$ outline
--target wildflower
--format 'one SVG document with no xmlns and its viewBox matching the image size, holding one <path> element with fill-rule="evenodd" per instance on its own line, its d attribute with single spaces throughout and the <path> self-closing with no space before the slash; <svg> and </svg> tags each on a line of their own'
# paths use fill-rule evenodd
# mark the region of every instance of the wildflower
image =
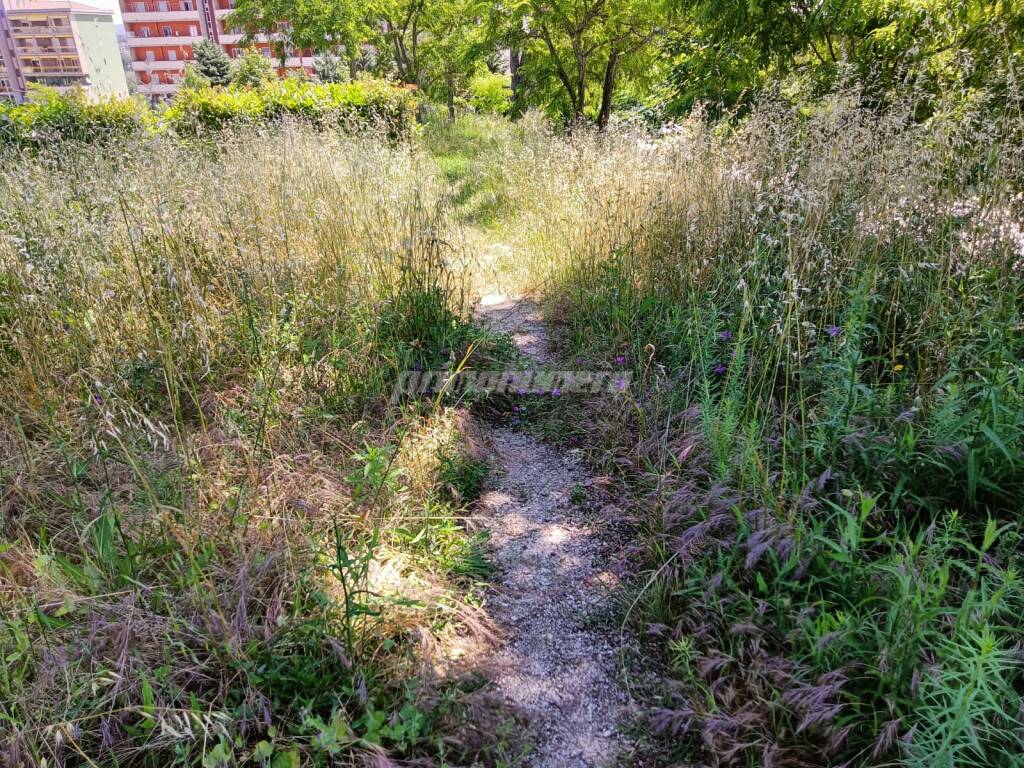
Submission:
<svg viewBox="0 0 1024 768">
<path fill-rule="evenodd" d="M 525 391 L 523 388 L 519 388 L 515 391 L 518 396 L 522 396 L 525 395 Z"/>
<path fill-rule="evenodd" d="M 733 333 L 728 330 L 723 330 L 719 335 L 719 339 L 723 341 L 730 341 L 733 337 Z"/>
<path fill-rule="evenodd" d="M 556 387 L 551 390 L 551 395 L 552 397 L 556 397 L 560 396 L 561 392 L 561 390 L 557 387 Z"/>
<path fill-rule="evenodd" d="M 618 379 L 617 386 L 620 391 L 624 391 L 627 387 L 627 383 L 624 377 Z"/>
<path fill-rule="evenodd" d="M 623 366 L 625 362 L 625 357 L 621 355 L 620 355 L 615 358 L 615 363 L 619 366 Z"/>
<path fill-rule="evenodd" d="M 722 375 L 726 373 L 727 367 L 723 363 L 719 362 L 714 365 L 712 370 L 714 374 L 718 375 Z"/>
<path fill-rule="evenodd" d="M 842 329 L 839 327 L 834 325 L 830 325 L 825 328 L 826 332 L 830 338 L 835 338 L 842 334 Z"/>
<path fill-rule="evenodd" d="M 904 369 L 904 365 L 901 363 L 897 363 L 893 366 L 893 370 L 896 372 L 900 372 Z"/>
</svg>

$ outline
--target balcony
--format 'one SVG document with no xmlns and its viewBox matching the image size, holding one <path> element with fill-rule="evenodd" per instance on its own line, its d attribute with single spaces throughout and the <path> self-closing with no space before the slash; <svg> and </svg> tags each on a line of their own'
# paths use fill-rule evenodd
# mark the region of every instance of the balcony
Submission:
<svg viewBox="0 0 1024 768">
<path fill-rule="evenodd" d="M 142 47 L 158 47 L 170 45 L 191 45 L 200 42 L 205 38 L 201 35 L 174 35 L 172 36 L 134 37 L 130 36 L 124 41 L 129 48 Z"/>
<path fill-rule="evenodd" d="M 159 0 L 155 2 L 150 1 L 144 2 L 131 2 L 122 14 L 124 22 L 167 21 L 183 21 L 198 20 L 201 15 L 194 2 L 191 8 L 183 7 L 183 3 L 177 2 L 167 2 Z"/>
<path fill-rule="evenodd" d="M 12 22 L 10 26 L 10 31 L 12 35 L 19 36 L 42 36 L 46 37 L 59 36 L 72 36 L 73 32 L 72 28 L 68 25 L 61 25 L 57 26 L 42 24 L 17 24 Z"/>
<path fill-rule="evenodd" d="M 131 62 L 132 70 L 137 72 L 156 71 L 177 71 L 183 69 L 189 60 L 154 60 L 152 61 L 135 61 Z"/>
<path fill-rule="evenodd" d="M 27 77 L 63 77 L 67 76 L 82 77 L 87 76 L 80 66 L 64 66 L 44 67 L 46 66 L 32 67 L 27 66 L 22 68 L 22 73 Z"/>
<path fill-rule="evenodd" d="M 218 37 L 218 42 L 223 45 L 236 45 L 241 43 L 245 37 L 242 33 L 221 33 Z M 267 43 L 271 41 L 270 37 L 264 34 L 257 34 L 250 37 L 248 42 L 257 43 Z"/>
<path fill-rule="evenodd" d="M 37 46 L 39 45 L 25 46 L 20 45 L 15 47 L 15 52 L 18 57 L 33 56 L 51 56 L 70 55 L 74 56 L 78 55 L 78 49 L 74 46 L 61 46 L 57 47 L 51 46 Z"/>
</svg>

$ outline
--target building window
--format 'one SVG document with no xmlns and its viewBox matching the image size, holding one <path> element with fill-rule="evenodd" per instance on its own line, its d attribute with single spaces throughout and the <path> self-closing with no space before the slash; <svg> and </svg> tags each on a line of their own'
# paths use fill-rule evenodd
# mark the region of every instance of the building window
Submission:
<svg viewBox="0 0 1024 768">
<path fill-rule="evenodd" d="M 151 62 L 155 61 L 155 55 L 153 51 L 147 51 L 145 55 L 145 59 L 147 62 Z"/>
<path fill-rule="evenodd" d="M 145 26 L 140 28 L 139 35 L 144 38 L 150 38 L 150 29 Z"/>
<path fill-rule="evenodd" d="M 169 3 L 162 0 L 157 3 L 157 12 L 169 12 Z"/>
<path fill-rule="evenodd" d="M 194 10 L 193 3 L 189 0 L 184 0 L 181 4 L 182 9 L 186 11 L 190 11 Z"/>
<path fill-rule="evenodd" d="M 172 30 L 169 26 L 165 26 L 161 28 L 162 37 L 168 37 L 172 36 Z"/>
<path fill-rule="evenodd" d="M 146 11 L 145 3 L 141 2 L 136 2 L 133 6 L 133 10 L 137 13 L 142 13 Z"/>
<path fill-rule="evenodd" d="M 199 28 L 194 25 L 190 25 L 189 30 L 189 34 L 194 37 L 199 35 L 199 30 L 197 29 Z"/>
<path fill-rule="evenodd" d="M 167 61 L 177 61 L 177 55 L 176 51 L 172 50 L 167 50 Z"/>
</svg>

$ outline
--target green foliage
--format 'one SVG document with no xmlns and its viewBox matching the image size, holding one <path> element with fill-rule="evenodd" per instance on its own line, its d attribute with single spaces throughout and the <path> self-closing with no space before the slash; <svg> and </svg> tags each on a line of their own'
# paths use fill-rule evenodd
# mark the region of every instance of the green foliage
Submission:
<svg viewBox="0 0 1024 768">
<path fill-rule="evenodd" d="M 186 65 L 184 76 L 181 82 L 181 88 L 185 90 L 202 90 L 212 87 L 212 82 L 205 76 L 192 64 Z"/>
<path fill-rule="evenodd" d="M 323 56 L 318 56 L 314 61 L 314 75 L 317 80 L 324 83 L 343 83 L 349 81 L 349 72 L 342 59 L 336 56 L 328 55 Z"/>
<path fill-rule="evenodd" d="M 73 90 L 63 95 L 54 89 L 33 86 L 28 102 L 20 105 L 0 101 L 0 144 L 13 144 L 23 146 L 41 146 L 54 141 L 67 140 L 103 143 L 125 139 L 141 133 L 153 124 L 152 114 L 142 102 L 132 99 L 90 100 L 81 90 Z"/>
<path fill-rule="evenodd" d="M 331 83 L 305 83 L 288 79 L 267 83 L 258 88 L 230 88 L 222 90 L 181 91 L 165 115 L 166 122 L 181 134 L 192 134 L 234 126 L 249 125 L 291 117 L 308 121 L 318 126 L 354 128 L 367 127 L 379 128 L 393 138 L 405 137 L 411 133 L 415 116 L 415 100 L 412 92 L 385 82 L 364 80 L 341 84 Z"/>
<path fill-rule="evenodd" d="M 931 112 L 930 100 L 940 94 L 977 88 L 1020 54 L 1024 13 L 1019 3 L 973 0 L 953 6 L 942 1 L 911 2 L 896 0 L 829 3 L 814 7 L 782 2 L 737 3 L 718 0 L 703 0 L 684 9 L 672 26 L 664 49 L 674 58 L 667 81 L 670 111 L 678 115 L 702 100 L 730 108 L 750 105 L 764 86 L 788 77 L 798 99 L 814 98 L 844 80 L 858 84 L 865 103 L 879 107 L 912 91 L 926 114 Z"/>
<path fill-rule="evenodd" d="M 668 20 L 668 4 L 658 0 L 610 0 L 598 3 L 578 2 L 547 3 L 536 0 L 518 0 L 493 9 L 491 19 L 495 34 L 524 57 L 516 77 L 523 82 L 521 101 L 526 104 L 537 105 L 572 122 L 592 117 L 601 126 L 606 125 L 610 117 L 615 91 L 624 75 L 645 80 L 650 73 L 652 44 L 660 32 L 659 27 Z"/>
<path fill-rule="evenodd" d="M 236 85 L 226 88 L 212 88 L 189 66 L 184 84 L 170 107 L 158 114 L 136 99 L 90 100 L 75 90 L 65 95 L 50 89 L 36 89 L 32 101 L 19 105 L 0 103 L 0 143 L 37 148 L 59 140 L 107 143 L 170 128 L 181 135 L 191 135 L 233 127 L 254 126 L 291 117 L 320 127 L 354 130 L 378 130 L 394 140 L 410 137 L 414 127 L 417 101 L 413 92 L 384 81 L 364 80 L 348 83 L 311 83 L 293 78 L 265 81 L 257 87 Z M 239 70 L 246 81 L 250 74 L 259 79 L 270 65 L 264 57 L 253 54 L 254 65 Z"/>
<path fill-rule="evenodd" d="M 490 72 L 485 70 L 474 74 L 469 80 L 468 85 L 470 106 L 479 113 L 504 115 L 511 109 L 511 97 L 510 78 L 506 75 Z"/>
<path fill-rule="evenodd" d="M 249 48 L 237 63 L 231 76 L 231 84 L 238 88 L 252 88 L 257 89 L 265 86 L 276 78 L 276 71 L 273 65 L 258 49 Z"/>
<path fill-rule="evenodd" d="M 232 82 L 231 62 L 227 55 L 222 48 L 211 40 L 205 38 L 193 46 L 193 65 L 195 73 L 205 78 L 211 84 L 215 86 L 225 86 Z"/>
</svg>

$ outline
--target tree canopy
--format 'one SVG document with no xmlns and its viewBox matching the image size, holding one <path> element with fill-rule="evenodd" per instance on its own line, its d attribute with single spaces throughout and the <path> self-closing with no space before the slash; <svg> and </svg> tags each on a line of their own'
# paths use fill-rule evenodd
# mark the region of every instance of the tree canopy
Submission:
<svg viewBox="0 0 1024 768">
<path fill-rule="evenodd" d="M 727 109 L 741 108 L 769 84 L 790 79 L 802 93 L 820 93 L 844 78 L 856 78 L 866 103 L 882 104 L 911 85 L 928 95 L 954 87 L 974 87 L 1021 52 L 1024 35 L 1024 0 L 847 0 L 603 0 L 505 0 L 502 4 L 477 0 L 239 0 L 228 21 L 249 35 L 267 34 L 282 57 L 295 48 L 347 60 L 352 77 L 362 68 L 415 85 L 429 96 L 447 103 L 450 113 L 476 74 L 501 71 L 510 74 L 516 111 L 537 106 L 568 122 L 591 120 L 603 127 L 616 107 L 630 104 L 663 115 L 682 114 L 701 102 Z M 219 81 L 200 65 L 199 70 L 215 83 Z"/>
</svg>

